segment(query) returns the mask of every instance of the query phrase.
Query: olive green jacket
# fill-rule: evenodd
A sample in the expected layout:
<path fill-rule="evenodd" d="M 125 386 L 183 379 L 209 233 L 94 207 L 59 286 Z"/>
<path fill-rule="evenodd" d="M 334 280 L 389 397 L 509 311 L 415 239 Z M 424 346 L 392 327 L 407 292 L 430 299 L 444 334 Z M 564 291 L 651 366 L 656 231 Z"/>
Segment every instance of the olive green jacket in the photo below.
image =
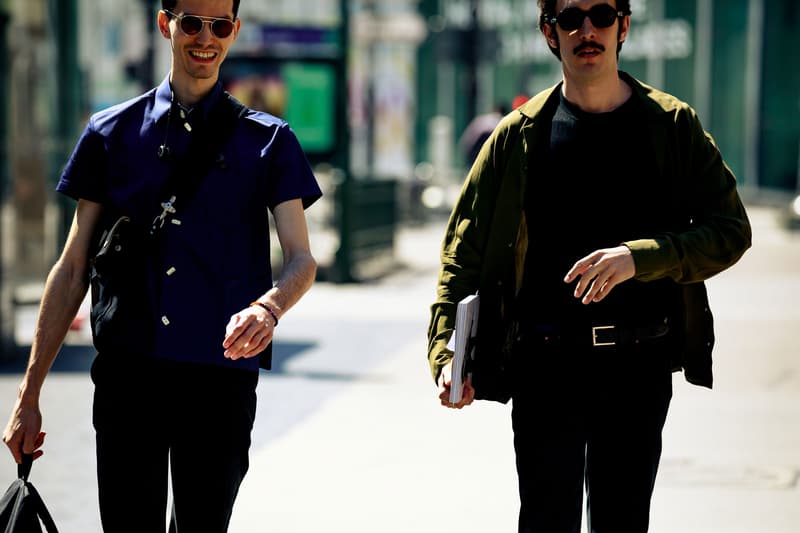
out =
<path fill-rule="evenodd" d="M 434 381 L 453 355 L 447 346 L 454 327 L 457 303 L 467 295 L 480 291 L 481 301 L 477 348 L 481 358 L 509 358 L 517 332 L 508 312 L 520 288 L 528 245 L 524 206 L 527 185 L 539 179 L 535 162 L 530 156 L 540 139 L 549 139 L 549 130 L 561 87 L 560 83 L 540 93 L 504 118 L 482 149 L 470 171 L 451 214 L 443 241 L 436 301 L 432 304 L 428 335 L 428 357 Z M 647 129 L 657 157 L 658 178 L 664 185 L 665 197 L 652 200 L 673 202 L 675 214 L 675 231 L 651 235 L 636 235 L 633 227 L 631 239 L 622 243 L 632 250 L 637 280 L 646 281 L 668 278 L 683 287 L 683 352 L 675 355 L 674 369 L 683 369 L 688 382 L 708 387 L 712 386 L 711 353 L 714 342 L 713 322 L 703 281 L 733 265 L 751 245 L 751 227 L 737 190 L 735 177 L 723 160 L 711 136 L 705 132 L 693 109 L 674 97 L 645 85 L 621 71 L 619 76 L 633 88 L 633 97 L 641 100 L 647 110 Z M 621 146 L 618 158 L 624 163 L 625 147 Z M 477 398 L 483 397 L 476 381 Z"/>

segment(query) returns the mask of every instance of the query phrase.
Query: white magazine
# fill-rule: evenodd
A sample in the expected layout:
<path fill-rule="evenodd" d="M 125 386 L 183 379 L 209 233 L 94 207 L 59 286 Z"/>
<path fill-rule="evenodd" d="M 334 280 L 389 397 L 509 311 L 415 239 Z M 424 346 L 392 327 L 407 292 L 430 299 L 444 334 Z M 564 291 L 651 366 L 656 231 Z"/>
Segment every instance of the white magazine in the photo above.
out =
<path fill-rule="evenodd" d="M 478 293 L 468 296 L 461 300 L 457 307 L 456 322 L 453 336 L 454 340 L 452 370 L 450 394 L 450 403 L 456 403 L 461 400 L 463 392 L 463 385 L 467 378 L 466 367 L 466 360 L 474 355 L 474 341 L 477 331 L 480 299 Z"/>

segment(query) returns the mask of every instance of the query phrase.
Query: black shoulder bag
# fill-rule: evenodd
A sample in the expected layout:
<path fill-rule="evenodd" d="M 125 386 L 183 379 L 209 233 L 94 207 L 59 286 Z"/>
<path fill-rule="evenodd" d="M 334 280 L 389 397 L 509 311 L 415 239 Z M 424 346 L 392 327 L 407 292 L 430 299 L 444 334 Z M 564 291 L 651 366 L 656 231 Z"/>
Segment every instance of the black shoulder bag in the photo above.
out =
<path fill-rule="evenodd" d="M 148 281 L 148 271 L 166 220 L 176 212 L 176 205 L 186 205 L 199 187 L 212 165 L 219 163 L 220 152 L 231 136 L 239 120 L 248 111 L 244 105 L 226 92 L 210 112 L 208 121 L 204 125 L 197 127 L 185 155 L 176 162 L 161 191 L 161 211 L 151 223 L 113 214 L 104 214 L 99 225 L 102 232 L 98 242 L 97 251 L 90 261 L 90 281 L 92 298 L 91 321 L 94 344 L 98 352 L 111 351 L 133 354 L 146 354 L 152 349 L 154 320 L 151 299 L 152 288 Z"/>

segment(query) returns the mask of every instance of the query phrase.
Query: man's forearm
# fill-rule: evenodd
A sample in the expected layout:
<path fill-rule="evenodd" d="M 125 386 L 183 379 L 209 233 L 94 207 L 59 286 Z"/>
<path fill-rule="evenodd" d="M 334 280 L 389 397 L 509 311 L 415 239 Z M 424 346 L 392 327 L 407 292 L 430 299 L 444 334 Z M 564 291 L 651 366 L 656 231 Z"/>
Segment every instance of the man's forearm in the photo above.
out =
<path fill-rule="evenodd" d="M 43 382 L 65 339 L 68 329 L 86 294 L 88 284 L 83 273 L 74 272 L 63 263 L 59 262 L 52 269 L 47 280 L 41 302 L 27 369 L 19 390 L 20 398 L 38 399 Z"/>
<path fill-rule="evenodd" d="M 316 275 L 317 265 L 311 253 L 304 252 L 292 256 L 283 266 L 280 279 L 275 284 L 262 298 L 279 308 L 275 311 L 281 315 L 294 305 L 309 290 L 313 283 Z"/>

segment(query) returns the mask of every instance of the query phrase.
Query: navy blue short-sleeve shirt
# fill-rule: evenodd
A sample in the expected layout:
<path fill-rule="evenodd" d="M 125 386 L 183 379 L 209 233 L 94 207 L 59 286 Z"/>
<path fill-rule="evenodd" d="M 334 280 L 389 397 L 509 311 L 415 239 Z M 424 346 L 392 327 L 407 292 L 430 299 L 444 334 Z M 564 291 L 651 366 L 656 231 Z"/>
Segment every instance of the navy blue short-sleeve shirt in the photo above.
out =
<path fill-rule="evenodd" d="M 305 208 L 321 197 L 321 191 L 298 140 L 286 122 L 268 114 L 248 109 L 190 201 L 186 205 L 177 204 L 178 210 L 167 222 L 159 250 L 153 254 L 150 280 L 154 335 L 153 357 L 258 370 L 258 358 L 230 361 L 222 356 L 225 327 L 231 317 L 273 286 L 270 257 L 269 211 L 286 200 L 301 199 Z M 85 199 L 102 204 L 105 212 L 128 216 L 146 225 L 161 211 L 159 194 L 172 166 L 179 160 L 191 137 L 191 124 L 206 118 L 211 107 L 224 94 L 220 84 L 191 110 L 171 106 L 171 91 L 168 77 L 156 88 L 139 97 L 92 115 L 55 189 L 75 199 Z M 168 149 L 169 157 L 158 157 L 162 145 Z"/>

